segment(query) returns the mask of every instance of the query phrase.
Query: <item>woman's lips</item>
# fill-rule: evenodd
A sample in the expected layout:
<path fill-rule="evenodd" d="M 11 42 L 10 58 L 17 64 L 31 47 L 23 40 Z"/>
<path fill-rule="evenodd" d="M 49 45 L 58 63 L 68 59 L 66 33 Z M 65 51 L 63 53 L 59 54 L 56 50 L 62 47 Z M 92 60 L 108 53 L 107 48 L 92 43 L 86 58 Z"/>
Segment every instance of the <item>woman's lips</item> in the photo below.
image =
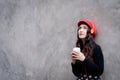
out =
<path fill-rule="evenodd" d="M 85 34 L 81 34 L 79 35 L 83 35 Z"/>

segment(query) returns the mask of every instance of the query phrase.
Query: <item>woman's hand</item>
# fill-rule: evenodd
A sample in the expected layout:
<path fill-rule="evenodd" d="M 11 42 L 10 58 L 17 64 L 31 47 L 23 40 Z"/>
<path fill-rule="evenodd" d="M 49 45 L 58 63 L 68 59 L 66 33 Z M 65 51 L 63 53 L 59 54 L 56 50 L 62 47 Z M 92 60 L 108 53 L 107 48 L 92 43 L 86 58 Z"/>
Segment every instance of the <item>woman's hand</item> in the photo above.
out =
<path fill-rule="evenodd" d="M 74 53 L 71 52 L 72 63 L 75 64 L 76 62 L 77 61 L 73 58 L 72 54 Z"/>
<path fill-rule="evenodd" d="M 82 61 L 84 61 L 85 57 L 83 53 L 82 52 L 78 52 L 72 51 L 72 55 L 71 56 L 73 61 L 77 60 Z"/>

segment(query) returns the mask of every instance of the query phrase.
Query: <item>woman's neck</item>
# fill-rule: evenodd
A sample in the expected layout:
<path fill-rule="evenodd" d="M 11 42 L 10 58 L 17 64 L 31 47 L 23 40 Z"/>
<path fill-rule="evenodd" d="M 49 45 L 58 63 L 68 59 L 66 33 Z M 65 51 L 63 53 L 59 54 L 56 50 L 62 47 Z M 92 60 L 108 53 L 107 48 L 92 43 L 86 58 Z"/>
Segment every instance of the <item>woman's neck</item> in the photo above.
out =
<path fill-rule="evenodd" d="M 86 38 L 82 39 L 83 46 L 85 43 L 85 39 Z"/>

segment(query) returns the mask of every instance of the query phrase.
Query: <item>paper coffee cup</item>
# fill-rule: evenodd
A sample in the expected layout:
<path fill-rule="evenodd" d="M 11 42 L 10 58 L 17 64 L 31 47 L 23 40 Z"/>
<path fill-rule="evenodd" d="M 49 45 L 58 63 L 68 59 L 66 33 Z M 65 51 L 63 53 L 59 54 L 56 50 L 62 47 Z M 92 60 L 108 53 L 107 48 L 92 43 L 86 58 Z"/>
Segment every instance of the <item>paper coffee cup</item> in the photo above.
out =
<path fill-rule="evenodd" d="M 73 51 L 78 52 L 80 52 L 80 48 L 79 47 L 75 47 L 74 49 L 73 47 Z"/>

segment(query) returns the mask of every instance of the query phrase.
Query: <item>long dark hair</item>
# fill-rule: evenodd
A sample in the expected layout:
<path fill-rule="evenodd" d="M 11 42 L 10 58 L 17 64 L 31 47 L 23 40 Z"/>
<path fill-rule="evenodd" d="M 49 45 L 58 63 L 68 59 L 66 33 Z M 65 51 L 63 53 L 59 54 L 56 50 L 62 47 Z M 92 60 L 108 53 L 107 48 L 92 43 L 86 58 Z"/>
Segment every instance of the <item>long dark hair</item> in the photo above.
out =
<path fill-rule="evenodd" d="M 82 39 L 79 38 L 79 36 L 78 32 L 79 28 L 78 27 L 77 34 L 77 38 L 76 47 L 80 47 L 82 53 L 88 58 L 93 61 L 93 60 L 92 56 L 94 52 L 92 51 L 94 51 L 95 43 L 93 36 L 90 31 L 91 30 L 89 26 L 90 25 L 85 24 L 87 23 L 81 23 L 87 25 L 89 27 L 87 31 L 87 36 L 85 38 L 85 43 L 83 45 Z"/>

